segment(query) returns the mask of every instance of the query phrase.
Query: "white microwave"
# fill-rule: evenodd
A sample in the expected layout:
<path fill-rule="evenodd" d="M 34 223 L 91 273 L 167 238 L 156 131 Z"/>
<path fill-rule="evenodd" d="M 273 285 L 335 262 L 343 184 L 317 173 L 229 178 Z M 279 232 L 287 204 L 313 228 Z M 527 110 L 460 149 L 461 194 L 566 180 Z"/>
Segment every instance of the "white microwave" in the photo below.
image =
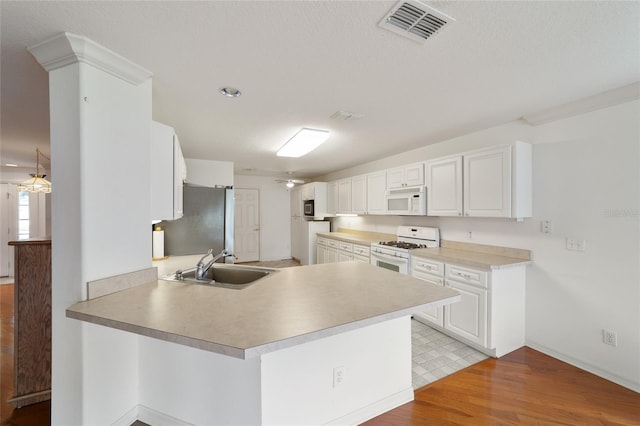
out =
<path fill-rule="evenodd" d="M 407 215 L 426 215 L 426 209 L 427 205 L 426 200 L 426 186 L 417 186 L 415 187 L 408 187 L 389 189 L 386 192 L 385 198 L 387 211 L 388 214 Z"/>

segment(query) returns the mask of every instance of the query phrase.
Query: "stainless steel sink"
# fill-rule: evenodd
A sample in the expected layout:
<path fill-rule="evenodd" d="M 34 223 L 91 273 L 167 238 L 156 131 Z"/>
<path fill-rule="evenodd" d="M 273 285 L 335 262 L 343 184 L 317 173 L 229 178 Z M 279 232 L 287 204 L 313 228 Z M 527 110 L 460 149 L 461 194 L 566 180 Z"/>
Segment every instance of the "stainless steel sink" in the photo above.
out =
<path fill-rule="evenodd" d="M 261 279 L 270 275 L 278 271 L 278 269 L 227 264 L 214 264 L 207 272 L 203 279 L 196 279 L 196 272 L 194 268 L 183 271 L 181 275 L 174 273 L 161 278 L 165 280 L 179 281 L 216 286 L 226 288 L 241 289 L 246 287 Z"/>

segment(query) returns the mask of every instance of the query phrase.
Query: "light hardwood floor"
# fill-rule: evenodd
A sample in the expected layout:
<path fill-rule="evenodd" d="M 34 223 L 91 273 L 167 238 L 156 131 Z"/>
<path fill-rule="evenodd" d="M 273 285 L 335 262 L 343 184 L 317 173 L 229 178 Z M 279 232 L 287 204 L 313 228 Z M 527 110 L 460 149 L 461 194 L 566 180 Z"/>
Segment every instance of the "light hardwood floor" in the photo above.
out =
<path fill-rule="evenodd" d="M 450 425 L 640 425 L 640 394 L 612 383 L 529 348 L 522 348 L 499 359 L 488 359 L 444 378 L 416 391 L 415 400 L 365 423 L 365 426 Z M 5 400 L 11 396 L 13 380 L 13 285 L 1 285 L 0 290 L 1 361 L 0 382 L 0 417 L 2 425 L 35 426 L 50 424 L 50 406 L 48 402 L 33 405 L 14 410 Z"/>
<path fill-rule="evenodd" d="M 487 359 L 415 391 L 415 400 L 363 424 L 367 426 L 434 425 L 456 424 L 465 425 L 640 425 L 640 394 L 620 386 L 529 348 L 524 347 L 498 359 Z"/>

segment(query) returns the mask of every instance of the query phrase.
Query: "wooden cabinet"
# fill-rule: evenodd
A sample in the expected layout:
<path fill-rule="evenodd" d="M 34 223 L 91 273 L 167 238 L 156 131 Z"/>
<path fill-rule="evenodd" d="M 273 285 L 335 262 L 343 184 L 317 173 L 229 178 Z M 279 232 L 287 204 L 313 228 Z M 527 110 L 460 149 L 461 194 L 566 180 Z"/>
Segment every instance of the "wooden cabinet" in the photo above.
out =
<path fill-rule="evenodd" d="M 385 196 L 386 190 L 386 171 L 381 171 L 379 172 L 371 173 L 367 175 L 367 213 L 371 215 L 379 215 L 387 213 L 386 208 Z"/>
<path fill-rule="evenodd" d="M 178 138 L 173 128 L 153 121 L 152 125 L 151 152 L 151 220 L 173 220 L 183 217 L 183 186 L 186 179 L 186 166 Z"/>
<path fill-rule="evenodd" d="M 8 242 L 15 247 L 14 329 L 14 396 L 8 401 L 19 407 L 51 399 L 51 240 L 28 240 Z"/>
<path fill-rule="evenodd" d="M 457 156 L 434 160 L 426 162 L 427 200 L 427 215 L 440 216 L 453 216 L 523 218 L 532 216 L 532 149 L 530 144 L 518 141 L 511 144 L 474 151 Z"/>
<path fill-rule="evenodd" d="M 390 189 L 403 187 L 418 186 L 424 185 L 424 163 L 421 162 L 387 170 L 386 174 L 387 188 Z"/>
<path fill-rule="evenodd" d="M 458 291 L 461 295 L 461 301 L 443 307 L 415 314 L 414 318 L 474 347 L 491 356 L 499 357 L 523 346 L 525 333 L 525 265 L 516 265 L 487 271 L 449 263 L 445 264 L 429 259 L 416 256 L 412 256 L 411 276 L 439 285 L 444 285 Z"/>

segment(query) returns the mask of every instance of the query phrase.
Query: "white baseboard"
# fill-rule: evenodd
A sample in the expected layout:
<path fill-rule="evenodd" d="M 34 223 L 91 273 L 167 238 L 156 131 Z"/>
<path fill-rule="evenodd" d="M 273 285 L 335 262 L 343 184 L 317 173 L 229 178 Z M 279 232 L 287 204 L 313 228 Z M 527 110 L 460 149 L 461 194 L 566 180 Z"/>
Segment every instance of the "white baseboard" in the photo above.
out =
<path fill-rule="evenodd" d="M 193 424 L 180 420 L 142 405 L 136 405 L 111 425 L 112 426 L 129 426 L 137 420 L 148 424 L 152 426 L 194 426 Z"/>
<path fill-rule="evenodd" d="M 189 423 L 157 411 L 142 405 L 138 405 L 138 420 L 153 426 L 195 426 L 191 423 Z"/>
<path fill-rule="evenodd" d="M 571 356 L 559 352 L 533 341 L 527 339 L 525 345 L 531 348 L 557 359 L 610 381 L 632 390 L 640 393 L 640 383 L 631 381 L 626 378 L 600 368 Z"/>
<path fill-rule="evenodd" d="M 138 420 L 138 404 L 132 408 L 126 413 L 117 420 L 110 425 L 112 426 L 129 426 L 137 420 Z"/>
<path fill-rule="evenodd" d="M 325 425 L 358 425 L 406 403 L 414 400 L 414 392 L 412 386 L 402 391 L 347 415 L 329 422 Z"/>

